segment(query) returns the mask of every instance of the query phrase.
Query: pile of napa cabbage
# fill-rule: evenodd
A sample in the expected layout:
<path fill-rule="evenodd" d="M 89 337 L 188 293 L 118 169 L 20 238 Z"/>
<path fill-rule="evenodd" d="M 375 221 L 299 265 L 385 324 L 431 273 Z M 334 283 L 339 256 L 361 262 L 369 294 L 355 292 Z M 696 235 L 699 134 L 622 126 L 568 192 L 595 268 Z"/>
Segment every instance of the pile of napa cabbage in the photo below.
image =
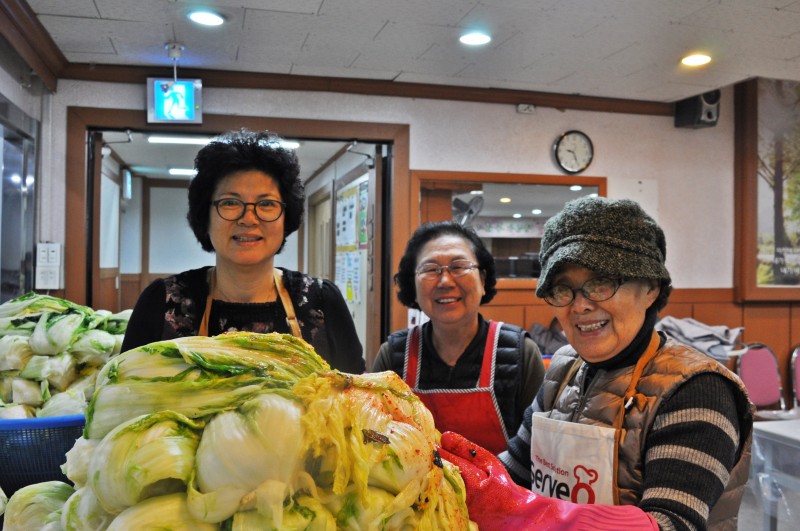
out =
<path fill-rule="evenodd" d="M 354 375 L 333 371 L 308 344 L 289 335 L 236 333 L 207 338 L 191 337 L 153 343 L 119 355 L 102 367 L 88 412 L 84 435 L 67 454 L 63 470 L 75 487 L 54 481 L 21 488 L 7 501 L 5 530 L 30 529 L 225 529 L 333 530 L 338 529 L 474 529 L 468 518 L 463 480 L 454 466 L 434 453 L 438 435 L 430 413 L 396 374 L 390 372 Z"/>
<path fill-rule="evenodd" d="M 115 314 L 106 310 L 96 310 L 59 298 L 31 292 L 0 305 L 0 420 L 83 414 L 93 393 L 97 373 L 108 360 L 119 353 L 131 310 L 125 310 Z"/>

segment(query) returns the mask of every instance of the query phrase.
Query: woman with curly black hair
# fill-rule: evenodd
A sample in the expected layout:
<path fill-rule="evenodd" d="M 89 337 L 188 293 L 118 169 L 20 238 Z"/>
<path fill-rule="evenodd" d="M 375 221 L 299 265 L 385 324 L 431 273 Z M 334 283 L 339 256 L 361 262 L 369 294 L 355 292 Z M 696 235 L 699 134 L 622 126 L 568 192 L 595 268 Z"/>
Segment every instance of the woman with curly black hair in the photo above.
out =
<path fill-rule="evenodd" d="M 281 146 L 281 139 L 275 133 L 243 131 L 224 133 L 200 150 L 195 159 L 196 174 L 189 187 L 189 224 L 203 249 L 215 253 L 215 266 L 191 270 L 153 282 L 142 293 L 131 316 L 122 347 L 124 351 L 147 343 L 184 336 L 213 335 L 231 331 L 291 333 L 308 341 L 335 369 L 360 374 L 365 368 L 362 350 L 350 313 L 335 283 L 274 266 L 274 257 L 282 250 L 287 236 L 297 230 L 303 217 L 305 194 L 296 153 Z"/>
<path fill-rule="evenodd" d="M 492 300 L 497 291 L 494 258 L 474 231 L 453 221 L 423 224 L 410 239 L 395 276 L 399 301 L 409 307 L 422 310 L 430 320 L 421 326 L 393 333 L 381 347 L 372 371 L 394 370 L 402 377 L 432 412 L 437 429 L 456 431 L 496 453 L 505 450 L 508 438 L 514 434 L 521 423 L 524 411 L 535 396 L 543 379 L 544 367 L 539 350 L 526 331 L 518 326 L 486 320 L 479 314 L 479 306 Z"/>

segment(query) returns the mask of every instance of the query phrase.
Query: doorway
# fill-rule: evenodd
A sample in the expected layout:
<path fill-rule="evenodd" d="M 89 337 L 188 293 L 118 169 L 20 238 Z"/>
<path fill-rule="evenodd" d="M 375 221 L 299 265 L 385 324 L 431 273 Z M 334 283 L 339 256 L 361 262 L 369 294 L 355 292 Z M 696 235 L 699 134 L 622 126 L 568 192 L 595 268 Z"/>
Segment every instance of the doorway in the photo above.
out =
<path fill-rule="evenodd" d="M 90 130 L 131 130 L 193 134 L 214 134 L 220 131 L 243 128 L 254 129 L 267 129 L 279 132 L 282 136 L 326 140 L 347 140 L 358 138 L 391 145 L 392 158 L 388 163 L 392 174 L 385 177 L 386 185 L 396 191 L 401 188 L 407 191 L 393 194 L 400 212 L 408 212 L 408 186 L 408 126 L 401 124 L 382 124 L 304 120 L 207 115 L 202 126 L 163 126 L 145 123 L 145 115 L 140 111 L 72 107 L 68 109 L 67 130 L 67 212 L 91 212 L 89 216 L 67 216 L 66 245 L 66 275 L 76 280 L 65 288 L 65 297 L 78 303 L 92 305 L 94 284 L 100 281 L 98 255 L 98 216 L 94 214 L 100 202 L 99 187 L 95 183 L 97 172 L 88 171 L 90 166 L 97 170 L 98 160 L 90 157 L 88 161 L 78 155 L 86 152 L 85 141 Z M 364 349 L 369 367 L 381 342 L 396 324 L 404 322 L 403 311 L 393 299 L 389 284 L 385 282 L 386 272 L 394 269 L 396 259 L 381 259 L 370 272 L 370 281 L 377 296 L 367 314 L 377 316 L 369 322 Z M 392 256 L 399 257 L 409 232 L 409 219 L 404 218 L 399 231 L 395 220 L 392 239 L 386 245 Z M 383 233 L 374 235 L 376 240 L 384 237 Z M 380 226 L 393 226 L 392 222 Z"/>

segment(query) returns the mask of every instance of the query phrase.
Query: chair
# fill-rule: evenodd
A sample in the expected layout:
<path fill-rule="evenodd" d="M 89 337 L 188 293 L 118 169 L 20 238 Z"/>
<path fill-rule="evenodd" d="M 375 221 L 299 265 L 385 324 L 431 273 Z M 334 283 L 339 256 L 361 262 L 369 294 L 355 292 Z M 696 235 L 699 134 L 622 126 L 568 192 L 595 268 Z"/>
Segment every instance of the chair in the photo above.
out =
<path fill-rule="evenodd" d="M 746 388 L 751 400 L 758 410 L 786 410 L 786 405 L 783 396 L 780 372 L 776 356 L 768 346 L 758 343 L 748 344 L 746 352 L 739 357 L 737 361 L 736 371 Z"/>

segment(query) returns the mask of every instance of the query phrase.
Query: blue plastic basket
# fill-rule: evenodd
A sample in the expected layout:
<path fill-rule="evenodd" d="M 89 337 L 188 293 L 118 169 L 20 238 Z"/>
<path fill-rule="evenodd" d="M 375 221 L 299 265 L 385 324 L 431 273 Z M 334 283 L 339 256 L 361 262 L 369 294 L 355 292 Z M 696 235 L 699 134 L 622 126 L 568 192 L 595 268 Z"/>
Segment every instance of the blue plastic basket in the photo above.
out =
<path fill-rule="evenodd" d="M 20 419 L 0 419 L 0 487 L 9 497 L 17 490 L 25 486 L 45 481 L 58 480 L 72 484 L 63 474 L 60 468 L 66 461 L 65 455 L 74 445 L 76 441 L 82 434 L 86 418 L 82 415 Z"/>

